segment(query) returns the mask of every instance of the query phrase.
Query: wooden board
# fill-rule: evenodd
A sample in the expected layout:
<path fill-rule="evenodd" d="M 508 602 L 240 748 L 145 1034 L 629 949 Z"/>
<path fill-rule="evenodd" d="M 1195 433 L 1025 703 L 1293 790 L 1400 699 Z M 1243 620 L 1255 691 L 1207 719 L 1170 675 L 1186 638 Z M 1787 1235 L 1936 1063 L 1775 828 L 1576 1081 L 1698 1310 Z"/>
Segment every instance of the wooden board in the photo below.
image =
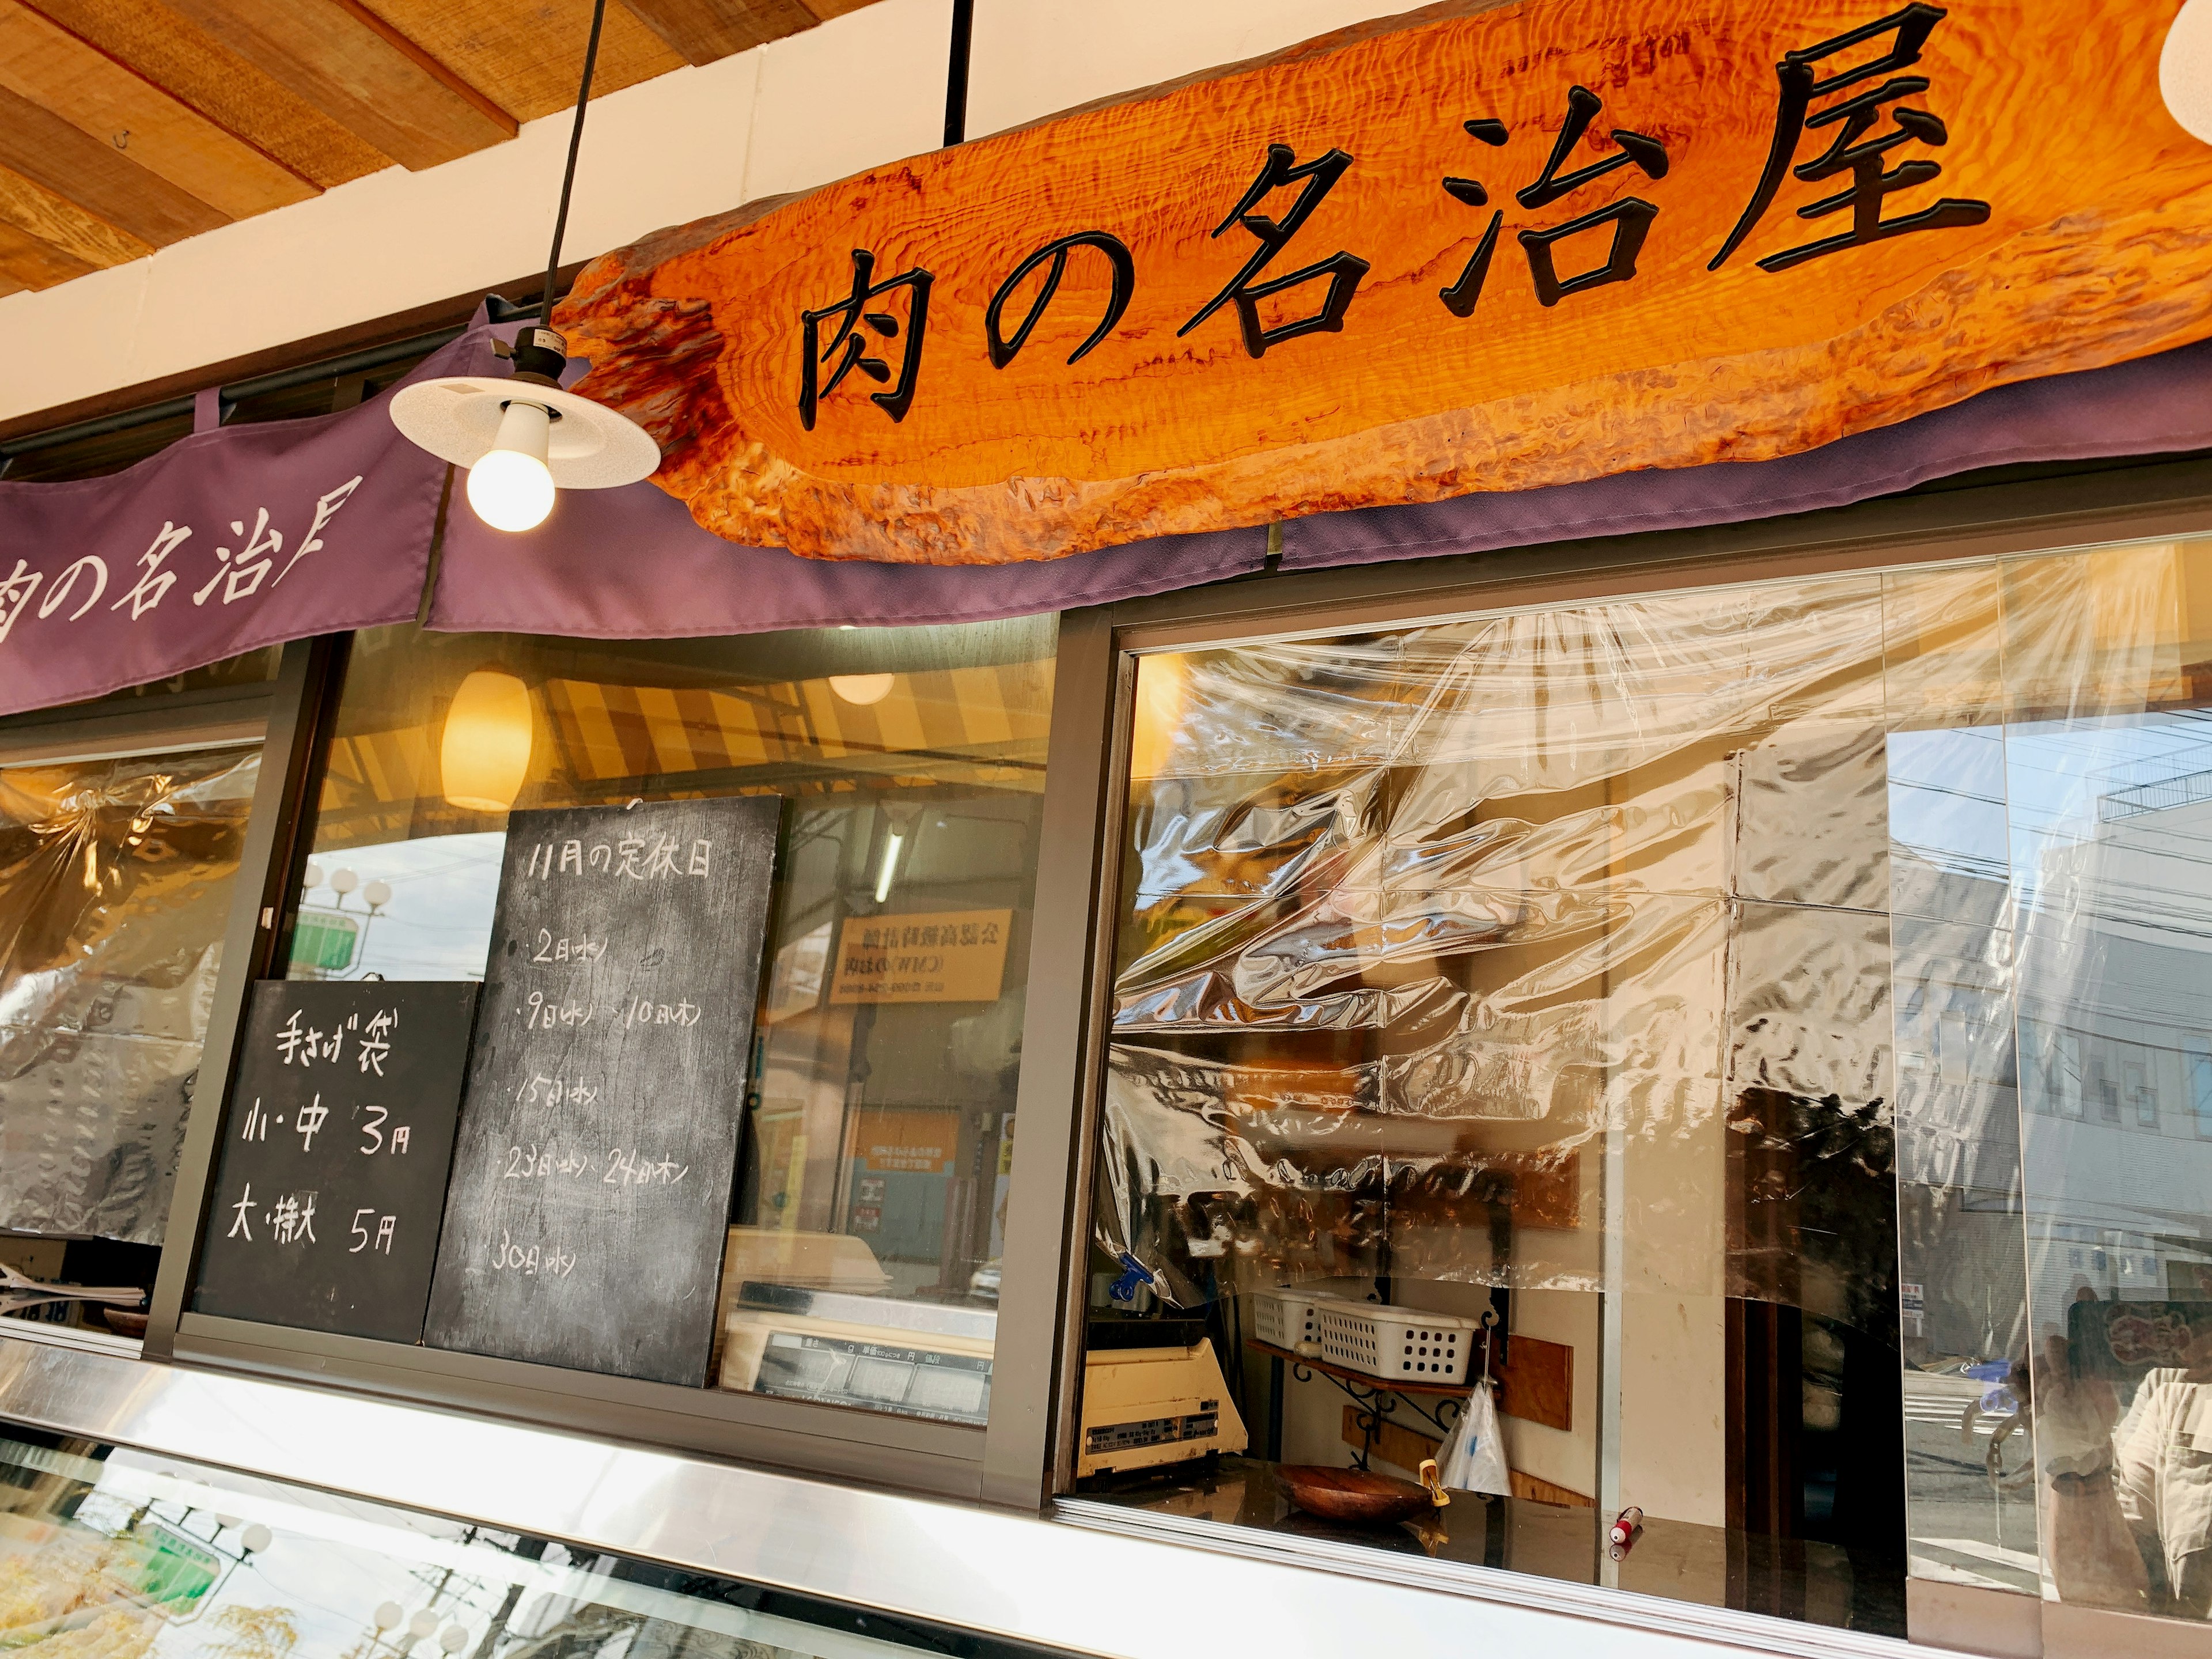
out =
<path fill-rule="evenodd" d="M 748 1071 L 781 798 L 764 796 L 513 813 L 510 819 L 484 993 L 426 1333 L 431 1346 L 692 1386 L 705 1382 Z"/>
<path fill-rule="evenodd" d="M 882 167 L 811 194 L 660 234 L 589 266 L 559 318 L 593 368 L 580 389 L 640 418 L 665 446 L 659 482 L 718 534 L 823 557 L 988 564 L 1328 510 L 1560 483 L 1626 471 L 1784 456 L 1952 404 L 1995 385 L 2133 359 L 2212 333 L 2212 149 L 2185 135 L 2158 96 L 2158 52 L 2180 0 L 1954 0 L 1908 53 L 1904 12 L 1867 0 L 1453 0 L 1208 78 Z M 1031 336 L 998 368 L 987 343 L 991 306 L 1010 344 L 1056 268 L 1040 251 L 1078 234 L 1117 240 L 1132 289 L 1102 338 L 1116 270 L 1104 243 L 1073 247 Z M 1875 103 L 1868 167 L 1818 176 L 1844 101 L 1919 76 L 1929 89 Z M 1820 51 L 1805 127 L 1778 122 L 1787 53 Z M 1243 292 L 1263 337 L 1253 356 L 1231 290 L 1256 257 L 1253 287 L 1313 272 L 1280 292 Z M 817 318 L 813 425 L 803 413 L 808 312 Z M 1633 221 L 1647 229 L 1631 276 L 1609 259 Z M 1577 137 L 1565 131 L 1576 86 L 1600 102 Z M 884 289 L 854 302 L 857 249 Z M 1793 264 L 1786 255 L 1839 234 L 1849 246 Z M 1358 275 L 1333 331 L 1324 295 Z M 1498 229 L 1477 299 L 1474 272 L 1493 224 Z M 1888 16 L 1881 39 L 1838 45 Z"/>
<path fill-rule="evenodd" d="M 1515 1334 L 1505 1345 L 1506 1361 L 1494 1367 L 1499 1383 L 1498 1409 L 1507 1414 L 1568 1432 L 1572 1429 L 1573 1347 Z"/>
<path fill-rule="evenodd" d="M 264 981 L 256 984 L 222 1129 L 216 1187 L 192 1306 L 201 1313 L 410 1344 L 419 1338 L 431 1282 L 478 987 L 472 982 Z"/>
<path fill-rule="evenodd" d="M 1595 1500 L 1590 1497 L 1516 1469 L 1509 1469 L 1509 1480 L 1513 1498 L 1534 1501 L 1561 1507 L 1595 1508 Z"/>
<path fill-rule="evenodd" d="M 1342 1443 L 1356 1449 L 1367 1449 L 1372 1456 L 1411 1473 L 1418 1471 L 1421 1461 L 1439 1455 L 1442 1441 L 1408 1427 L 1385 1420 L 1380 1425 L 1371 1446 L 1368 1446 L 1358 1420 L 1360 1413 L 1356 1407 L 1344 1407 L 1340 1435 Z M 1589 1497 L 1517 1469 L 1508 1469 L 1511 1497 L 1566 1507 L 1593 1508 L 1595 1501 Z"/>

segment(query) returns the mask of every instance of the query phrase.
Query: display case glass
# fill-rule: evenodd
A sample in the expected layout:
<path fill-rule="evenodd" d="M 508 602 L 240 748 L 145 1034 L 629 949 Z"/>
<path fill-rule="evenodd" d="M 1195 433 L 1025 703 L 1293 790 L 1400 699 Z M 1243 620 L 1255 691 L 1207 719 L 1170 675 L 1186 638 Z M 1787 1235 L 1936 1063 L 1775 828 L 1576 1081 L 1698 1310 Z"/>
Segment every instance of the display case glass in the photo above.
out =
<path fill-rule="evenodd" d="M 1047 1650 L 718 1577 L 94 1443 L 53 1437 L 0 1423 L 0 1644 L 27 1659 L 890 1659 L 907 1654 L 1016 1659 Z"/>

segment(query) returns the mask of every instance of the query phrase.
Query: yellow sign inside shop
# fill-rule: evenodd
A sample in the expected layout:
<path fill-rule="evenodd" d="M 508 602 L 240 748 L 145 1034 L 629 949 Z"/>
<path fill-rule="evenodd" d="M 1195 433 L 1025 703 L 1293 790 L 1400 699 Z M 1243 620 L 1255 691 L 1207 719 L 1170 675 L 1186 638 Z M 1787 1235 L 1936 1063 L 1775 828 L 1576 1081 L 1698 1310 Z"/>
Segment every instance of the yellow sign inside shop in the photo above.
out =
<path fill-rule="evenodd" d="M 2185 134 L 2160 99 L 2159 53 L 2179 0 L 1451 0 L 1198 79 L 883 167 L 797 198 L 665 232 L 589 266 L 558 318 L 592 368 L 580 387 L 646 424 L 665 452 L 657 481 L 724 538 L 823 557 L 972 564 L 1050 558 L 1118 543 L 1329 511 L 1558 484 L 1641 469 L 1779 458 L 1953 404 L 1998 384 L 2112 364 L 2212 334 L 2212 149 Z"/>
<path fill-rule="evenodd" d="M 1000 996 L 1012 912 L 1006 908 L 848 918 L 843 924 L 830 1000 L 833 1004 L 995 1001 Z"/>

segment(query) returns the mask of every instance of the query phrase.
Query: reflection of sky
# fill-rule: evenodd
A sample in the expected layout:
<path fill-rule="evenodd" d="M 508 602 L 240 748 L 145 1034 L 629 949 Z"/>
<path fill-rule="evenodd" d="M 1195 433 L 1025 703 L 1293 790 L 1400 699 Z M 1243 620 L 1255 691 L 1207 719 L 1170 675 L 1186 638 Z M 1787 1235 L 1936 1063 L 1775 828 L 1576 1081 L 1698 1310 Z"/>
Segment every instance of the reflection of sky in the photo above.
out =
<path fill-rule="evenodd" d="M 478 980 L 484 975 L 505 837 L 500 831 L 421 838 L 317 854 L 313 860 L 327 880 L 340 869 L 351 869 L 363 885 L 380 878 L 392 888 L 392 901 L 368 925 L 359 958 L 345 976 L 357 979 L 373 972 L 394 980 Z M 306 903 L 319 908 L 335 906 L 362 921 L 368 919 L 358 889 L 342 902 L 326 884 L 304 895 Z"/>
<path fill-rule="evenodd" d="M 2203 811 L 2132 812 L 2112 799 L 2126 791 L 2212 773 L 2212 714 L 2191 710 L 2169 714 L 1890 733 L 1888 756 L 1891 835 L 1898 848 L 1949 871 L 2019 883 L 2019 901 L 2029 906 L 2089 902 L 2114 918 L 2196 933 L 2196 925 L 2212 921 L 2212 842 L 2194 830 L 2204 821 Z"/>

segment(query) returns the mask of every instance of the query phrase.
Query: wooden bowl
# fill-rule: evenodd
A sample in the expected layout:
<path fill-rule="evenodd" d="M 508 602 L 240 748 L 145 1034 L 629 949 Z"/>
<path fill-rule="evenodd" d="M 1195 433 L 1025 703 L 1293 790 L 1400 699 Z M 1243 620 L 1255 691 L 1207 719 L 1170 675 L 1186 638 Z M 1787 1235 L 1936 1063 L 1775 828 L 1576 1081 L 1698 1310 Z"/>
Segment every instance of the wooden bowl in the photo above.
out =
<path fill-rule="evenodd" d="M 1275 1472 L 1291 1503 L 1302 1510 L 1329 1519 L 1361 1524 L 1384 1525 L 1434 1511 L 1436 1505 L 1430 1492 L 1422 1486 L 1391 1477 L 1352 1469 L 1314 1466 L 1285 1465 Z"/>
<path fill-rule="evenodd" d="M 106 1309 L 102 1310 L 102 1317 L 110 1328 L 125 1336 L 143 1339 L 147 1330 L 149 1315 L 143 1311 L 131 1311 L 119 1309 Z"/>

